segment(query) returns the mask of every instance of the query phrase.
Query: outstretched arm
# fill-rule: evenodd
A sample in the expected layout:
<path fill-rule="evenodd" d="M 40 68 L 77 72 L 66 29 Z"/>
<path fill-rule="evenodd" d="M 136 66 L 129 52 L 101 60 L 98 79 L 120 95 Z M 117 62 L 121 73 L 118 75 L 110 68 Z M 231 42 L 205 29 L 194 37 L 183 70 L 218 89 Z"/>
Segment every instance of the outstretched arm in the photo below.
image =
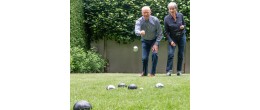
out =
<path fill-rule="evenodd" d="M 141 30 L 141 25 L 140 20 L 136 20 L 135 27 L 135 33 L 137 36 L 141 36 L 140 32 Z"/>

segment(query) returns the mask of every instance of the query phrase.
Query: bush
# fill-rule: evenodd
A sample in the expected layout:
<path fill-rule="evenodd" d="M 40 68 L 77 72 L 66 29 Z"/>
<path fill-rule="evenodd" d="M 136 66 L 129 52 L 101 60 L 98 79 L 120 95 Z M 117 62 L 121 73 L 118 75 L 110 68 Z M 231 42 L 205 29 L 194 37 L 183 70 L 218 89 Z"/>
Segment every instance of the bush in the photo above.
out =
<path fill-rule="evenodd" d="M 73 73 L 96 73 L 103 72 L 103 70 L 106 64 L 105 60 L 100 57 L 102 56 L 92 50 L 85 52 L 83 48 L 76 47 L 72 47 L 70 51 L 70 72 Z"/>

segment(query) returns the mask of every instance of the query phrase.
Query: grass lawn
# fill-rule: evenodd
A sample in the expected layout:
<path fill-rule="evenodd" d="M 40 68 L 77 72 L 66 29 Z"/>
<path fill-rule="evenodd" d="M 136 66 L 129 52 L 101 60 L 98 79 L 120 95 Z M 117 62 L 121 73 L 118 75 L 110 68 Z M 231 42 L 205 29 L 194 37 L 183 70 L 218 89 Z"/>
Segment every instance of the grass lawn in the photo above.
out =
<path fill-rule="evenodd" d="M 176 74 L 172 74 L 172 76 L 168 77 L 163 74 L 158 74 L 154 77 L 139 77 L 139 74 L 131 74 L 121 73 L 123 74 L 115 73 L 97 73 L 93 74 L 70 74 L 70 105 L 72 110 L 74 103 L 80 100 L 85 100 L 91 103 L 93 110 L 190 110 L 190 74 L 184 74 L 181 76 L 176 76 Z M 126 88 L 118 88 L 117 86 L 121 81 L 128 85 L 131 84 L 136 84 L 139 89 L 133 90 L 129 90 Z M 112 90 L 106 90 L 107 85 L 111 85 L 109 84 L 116 86 L 116 89 Z M 160 83 L 164 84 L 164 88 L 155 88 L 156 83 Z"/>

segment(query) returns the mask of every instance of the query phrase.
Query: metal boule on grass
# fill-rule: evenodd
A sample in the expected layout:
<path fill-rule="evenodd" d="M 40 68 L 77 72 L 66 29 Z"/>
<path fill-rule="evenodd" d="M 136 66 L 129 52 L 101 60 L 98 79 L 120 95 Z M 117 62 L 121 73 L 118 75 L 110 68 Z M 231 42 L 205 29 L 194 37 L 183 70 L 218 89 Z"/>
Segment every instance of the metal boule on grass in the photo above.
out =
<path fill-rule="evenodd" d="M 137 86 L 134 84 L 130 84 L 128 87 L 128 89 L 137 89 Z"/>
<path fill-rule="evenodd" d="M 105 88 L 108 90 L 112 90 L 115 89 L 115 86 L 113 85 L 109 85 Z"/>
<path fill-rule="evenodd" d="M 92 105 L 88 102 L 84 100 L 82 100 L 77 102 L 76 102 L 73 107 L 73 110 L 91 110 L 92 109 Z"/>
<path fill-rule="evenodd" d="M 128 86 L 124 83 L 120 83 L 119 82 L 118 87 L 126 87 Z"/>
<path fill-rule="evenodd" d="M 161 83 L 158 83 L 154 86 L 157 88 L 163 88 L 165 86 Z"/>

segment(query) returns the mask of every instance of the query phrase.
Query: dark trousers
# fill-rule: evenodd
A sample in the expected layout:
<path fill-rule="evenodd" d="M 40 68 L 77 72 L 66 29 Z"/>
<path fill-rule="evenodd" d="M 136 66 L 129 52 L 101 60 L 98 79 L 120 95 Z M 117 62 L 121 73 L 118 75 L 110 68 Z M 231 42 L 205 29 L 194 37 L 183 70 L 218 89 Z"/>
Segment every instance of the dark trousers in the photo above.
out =
<path fill-rule="evenodd" d="M 142 57 L 143 71 L 143 75 L 147 75 L 147 74 L 148 70 L 147 72 L 149 58 L 149 54 L 151 49 L 156 41 L 156 39 L 152 40 L 142 40 Z M 157 52 L 152 52 L 152 65 L 151 74 L 155 74 L 156 72 L 156 68 L 158 60 L 158 57 Z"/>
<path fill-rule="evenodd" d="M 178 58 L 177 67 L 177 71 L 182 71 L 182 66 L 184 55 L 184 50 L 186 43 L 186 36 L 184 33 L 181 37 L 177 38 L 173 38 L 173 40 L 176 45 L 176 46 L 171 46 L 169 42 L 168 45 L 168 58 L 167 63 L 166 72 L 170 72 L 168 71 L 173 70 L 173 65 L 174 55 L 175 49 L 177 45 L 178 47 Z"/>

